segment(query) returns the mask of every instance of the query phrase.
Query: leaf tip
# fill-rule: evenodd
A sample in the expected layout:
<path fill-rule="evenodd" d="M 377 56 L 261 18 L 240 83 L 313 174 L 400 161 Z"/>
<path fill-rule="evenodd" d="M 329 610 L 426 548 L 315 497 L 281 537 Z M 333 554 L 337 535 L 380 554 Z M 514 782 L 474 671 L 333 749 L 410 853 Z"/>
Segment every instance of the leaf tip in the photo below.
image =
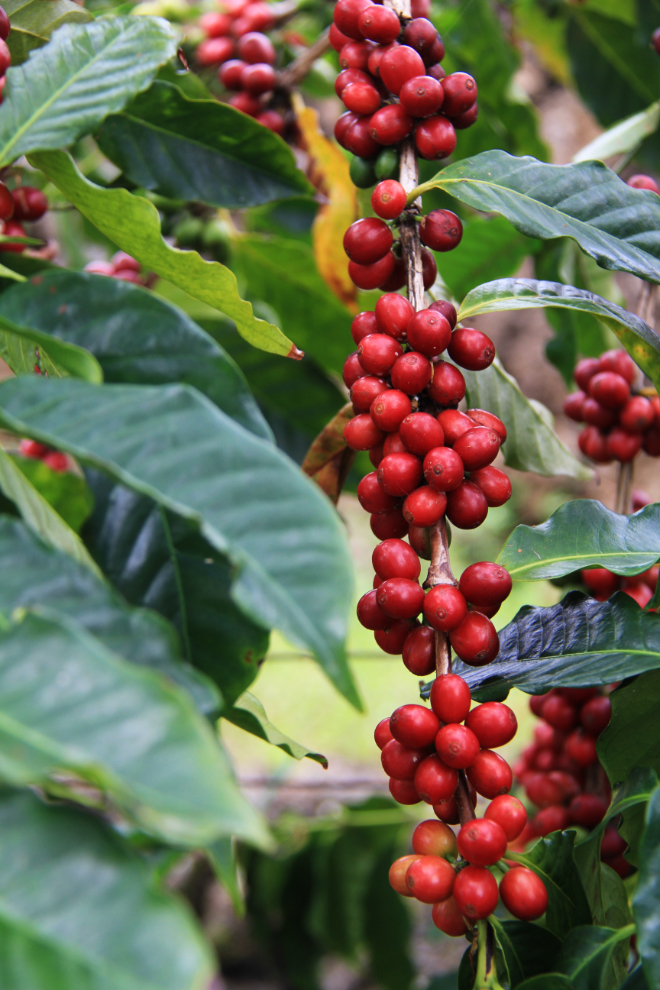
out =
<path fill-rule="evenodd" d="M 304 357 L 304 351 L 297 348 L 295 344 L 292 344 L 290 349 L 286 356 L 288 358 L 299 361 Z"/>

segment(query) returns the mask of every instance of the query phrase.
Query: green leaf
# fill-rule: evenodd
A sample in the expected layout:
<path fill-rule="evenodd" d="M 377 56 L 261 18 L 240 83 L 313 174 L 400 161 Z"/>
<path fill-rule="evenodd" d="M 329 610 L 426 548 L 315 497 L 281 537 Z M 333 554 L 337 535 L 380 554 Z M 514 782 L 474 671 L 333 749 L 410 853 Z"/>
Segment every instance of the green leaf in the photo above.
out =
<path fill-rule="evenodd" d="M 549 900 L 546 915 L 546 925 L 550 932 L 562 939 L 574 927 L 591 923 L 591 915 L 583 887 L 576 869 L 573 855 L 575 831 L 553 832 L 541 839 L 524 854 L 514 853 L 508 854 L 511 858 L 532 870 L 542 879 L 548 892 Z"/>
<path fill-rule="evenodd" d="M 113 17 L 100 19 L 88 24 L 64 24 L 45 48 L 35 50 L 24 66 L 10 68 L 7 73 L 7 83 L 0 112 L 0 164 L 6 165 L 21 155 L 34 151 L 60 148 L 68 145 L 97 126 L 105 116 L 121 109 L 129 99 L 148 85 L 159 67 L 176 53 L 176 36 L 170 25 L 162 18 Z"/>
<path fill-rule="evenodd" d="M 649 801 L 646 814 L 646 826 L 640 850 L 640 861 L 637 885 L 632 902 L 633 913 L 637 927 L 637 948 L 642 960 L 643 969 L 650 987 L 656 987 L 660 979 L 660 933 L 658 929 L 658 914 L 660 905 L 660 789 L 656 788 Z"/>
<path fill-rule="evenodd" d="M 223 712 L 223 717 L 235 725 L 275 746 L 279 747 L 289 755 L 298 760 L 308 757 L 317 762 L 327 769 L 328 761 L 323 755 L 312 751 L 307 747 L 296 742 L 276 728 L 269 720 L 262 703 L 250 692 L 246 692 L 238 698 L 233 707 Z"/>
<path fill-rule="evenodd" d="M 615 334 L 636 363 L 660 387 L 660 341 L 655 333 L 645 322 L 635 315 L 592 293 L 557 283 L 524 279 L 503 279 L 481 285 L 475 289 L 463 300 L 458 319 L 464 321 L 482 313 L 535 308 L 563 308 L 588 313 L 607 325 Z"/>
<path fill-rule="evenodd" d="M 236 852 L 236 840 L 231 837 L 222 837 L 210 845 L 206 850 L 218 880 L 226 889 L 231 899 L 234 910 L 238 917 L 242 917 L 245 913 L 245 903 L 238 871 L 238 862 Z"/>
<path fill-rule="evenodd" d="M 103 189 L 84 178 L 70 157 L 62 152 L 49 152 L 30 155 L 31 164 L 43 171 L 53 183 L 77 208 L 90 221 L 119 247 L 129 253 L 147 268 L 183 289 L 190 295 L 221 311 L 234 320 L 239 333 L 254 346 L 270 352 L 287 356 L 298 356 L 296 348 L 277 327 L 255 317 L 251 304 L 242 300 L 239 295 L 235 276 L 228 268 L 216 262 L 206 262 L 194 251 L 181 251 L 170 247 L 162 240 L 158 210 L 143 197 L 133 196 L 124 189 Z"/>
<path fill-rule="evenodd" d="M 610 128 L 581 149 L 573 158 L 574 163 L 589 160 L 603 160 L 619 155 L 633 153 L 645 139 L 655 132 L 660 124 L 660 101 L 656 101 L 645 109 L 621 121 Z"/>
<path fill-rule="evenodd" d="M 282 139 L 252 118 L 228 105 L 214 101 L 189 99 L 176 87 L 168 83 L 156 81 L 147 92 L 141 94 L 120 112 L 107 117 L 96 137 L 101 150 L 136 185 L 174 199 L 199 201 L 220 207 L 243 208 L 306 193 L 313 196 L 313 189 L 298 168 L 292 151 Z"/>
<path fill-rule="evenodd" d="M 343 526 L 328 500 L 283 454 L 242 428 L 189 386 L 95 386 L 73 380 L 61 381 L 22 378 L 0 384 L 0 421 L 15 432 L 36 437 L 76 456 L 82 463 L 99 468 L 121 483 L 157 501 L 164 508 L 190 521 L 221 554 L 228 556 L 239 574 L 231 592 L 235 602 L 263 628 L 279 628 L 291 639 L 310 648 L 336 687 L 355 704 L 360 704 L 342 647 L 352 595 L 352 569 Z"/>
<path fill-rule="evenodd" d="M 525 921 L 506 921 L 502 922 L 493 915 L 488 919 L 495 932 L 495 938 L 500 948 L 509 979 L 510 986 L 514 988 L 527 978 L 552 970 L 561 946 L 559 939 L 548 930 Z"/>
<path fill-rule="evenodd" d="M 100 366 L 94 357 L 78 345 L 54 339 L 46 332 L 30 327 L 19 325 L 0 315 L 0 355 L 15 374 L 34 374 L 36 369 L 51 376 L 62 377 L 71 376 L 97 383 L 103 382 L 103 374 Z"/>
<path fill-rule="evenodd" d="M 612 956 L 621 942 L 628 941 L 636 929 L 632 924 L 619 930 L 591 925 L 579 926 L 567 933 L 556 963 L 556 968 L 567 975 L 576 990 L 591 990 L 604 986 L 605 973 L 612 961 Z"/>
<path fill-rule="evenodd" d="M 99 365 L 99 373 L 106 381 L 145 384 L 160 384 L 177 381 L 190 384 L 206 395 L 222 410 L 256 435 L 270 440 L 272 434 L 250 393 L 243 375 L 229 355 L 182 312 L 149 291 L 130 283 L 91 274 L 58 270 L 34 276 L 23 286 L 16 286 L 0 295 L 0 320 L 21 318 L 29 327 L 42 331 L 42 336 L 54 346 L 75 347 Z"/>
<path fill-rule="evenodd" d="M 517 990 L 576 990 L 569 978 L 562 974 L 551 972 L 533 977 L 518 985 Z"/>
<path fill-rule="evenodd" d="M 42 461 L 21 456 L 13 458 L 15 466 L 23 473 L 30 483 L 46 500 L 70 528 L 77 533 L 93 509 L 93 498 L 90 490 L 84 479 L 70 471 L 55 471 Z"/>
<path fill-rule="evenodd" d="M 0 775 L 11 784 L 40 786 L 82 802 L 99 805 L 105 799 L 87 788 L 81 791 L 74 777 L 92 783 L 141 828 L 165 841 L 192 846 L 203 845 L 224 834 L 236 834 L 255 842 L 268 842 L 264 826 L 239 792 L 228 762 L 209 724 L 196 712 L 188 696 L 154 672 L 124 661 L 62 614 L 30 611 L 0 636 Z M 19 692 L 16 688 L 17 675 L 22 683 Z"/>
<path fill-rule="evenodd" d="M 448 166 L 431 180 L 411 192 L 410 201 L 429 189 L 440 188 L 477 210 L 502 214 L 520 231 L 528 236 L 546 239 L 569 236 L 603 268 L 626 271 L 652 282 L 660 282 L 660 200 L 650 191 L 632 189 L 601 162 L 585 162 L 573 165 L 548 165 L 529 157 L 515 158 L 501 151 L 491 151 Z"/>
<path fill-rule="evenodd" d="M 548 477 L 560 475 L 586 480 L 592 477 L 593 471 L 580 462 L 559 439 L 551 425 L 551 414 L 542 404 L 527 398 L 522 392 L 517 382 L 502 366 L 497 358 L 490 367 L 480 372 L 462 371 L 467 387 L 468 406 L 487 409 L 499 416 L 507 426 L 508 438 L 502 448 L 505 464 L 518 470 L 529 471 Z"/>
<path fill-rule="evenodd" d="M 576 499 L 563 504 L 546 522 L 536 526 L 518 525 L 507 540 L 497 561 L 508 570 L 514 580 L 525 581 L 557 578 L 591 566 L 604 567 L 618 574 L 629 576 L 643 572 L 660 559 L 660 504 L 649 505 L 631 516 L 621 515 L 610 510 L 599 501 L 588 499 Z"/>
<path fill-rule="evenodd" d="M 632 770 L 638 767 L 651 768 L 660 775 L 660 731 L 657 721 L 657 707 L 660 701 L 660 671 L 653 670 L 611 693 L 612 717 L 609 725 L 599 738 L 598 743 L 599 757 L 613 785 L 625 781 Z M 642 613 L 659 627 L 660 622 L 656 616 Z"/>
<path fill-rule="evenodd" d="M 209 983 L 214 967 L 209 948 L 191 913 L 179 900 L 155 886 L 149 866 L 115 833 L 91 816 L 72 808 L 47 806 L 31 793 L 3 792 L 0 796 L 0 827 L 3 838 L 0 848 L 0 972 L 3 986 L 16 990 L 130 990 L 197 990 Z"/>
<path fill-rule="evenodd" d="M 621 990 L 650 990 L 649 984 L 647 982 L 644 973 L 643 966 L 639 965 L 633 970 L 621 986 Z"/>
<path fill-rule="evenodd" d="M 221 700 L 213 684 L 182 660 L 179 640 L 172 626 L 151 610 L 130 607 L 113 587 L 65 554 L 46 545 L 16 519 L 0 514 L 0 558 L 3 562 L 3 580 L 0 584 L 0 612 L 6 624 L 16 609 L 41 607 L 62 615 L 75 622 L 110 651 L 126 660 L 152 669 L 186 690 L 202 713 L 211 715 L 220 709 Z"/>
<path fill-rule="evenodd" d="M 6 0 L 3 6 L 11 22 L 11 30 L 7 40 L 13 66 L 19 65 L 26 60 L 31 50 L 45 45 L 55 30 L 66 23 L 85 23 L 93 19 L 90 13 L 71 0 L 51 0 L 46 5 L 40 0 Z"/>

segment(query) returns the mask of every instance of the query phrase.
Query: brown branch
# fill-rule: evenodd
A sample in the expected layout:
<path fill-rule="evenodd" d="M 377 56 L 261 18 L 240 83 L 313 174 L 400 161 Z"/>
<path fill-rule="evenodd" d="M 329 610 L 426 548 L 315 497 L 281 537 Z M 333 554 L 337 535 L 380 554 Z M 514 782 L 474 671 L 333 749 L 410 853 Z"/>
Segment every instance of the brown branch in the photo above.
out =
<path fill-rule="evenodd" d="M 312 45 L 280 73 L 278 80 L 278 88 L 288 89 L 297 85 L 309 72 L 315 60 L 331 47 L 329 40 L 329 29 L 326 29 Z"/>
<path fill-rule="evenodd" d="M 465 772 L 460 769 L 458 783 L 455 795 L 458 807 L 460 824 L 463 825 L 472 820 L 476 817 L 466 778 Z"/>

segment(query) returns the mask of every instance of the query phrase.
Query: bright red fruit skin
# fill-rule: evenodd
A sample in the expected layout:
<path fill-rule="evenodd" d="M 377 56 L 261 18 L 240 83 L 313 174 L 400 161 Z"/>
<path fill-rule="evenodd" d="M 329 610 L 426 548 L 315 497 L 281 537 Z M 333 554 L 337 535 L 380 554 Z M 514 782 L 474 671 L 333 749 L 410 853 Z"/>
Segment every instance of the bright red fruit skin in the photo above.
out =
<path fill-rule="evenodd" d="M 610 722 L 611 716 L 611 702 L 608 696 L 600 695 L 586 702 L 583 706 L 580 712 L 580 720 L 585 729 L 597 738 Z"/>
<path fill-rule="evenodd" d="M 403 85 L 400 92 L 400 101 L 405 111 L 410 117 L 417 118 L 425 117 L 435 113 L 440 109 L 444 99 L 444 93 L 442 84 L 431 76 L 421 75 L 407 80 Z"/>
<path fill-rule="evenodd" d="M 455 249 L 462 239 L 463 231 L 463 226 L 459 217 L 451 211 L 438 209 L 433 211 L 423 218 L 420 224 L 420 237 L 424 245 L 436 251 L 444 252 Z"/>
<path fill-rule="evenodd" d="M 444 361 L 440 361 L 435 365 L 432 382 L 428 389 L 430 397 L 440 406 L 446 407 L 455 406 L 464 398 L 466 390 L 465 381 L 459 369 Z"/>
<path fill-rule="evenodd" d="M 380 394 L 388 389 L 387 383 L 382 379 L 375 376 L 364 375 L 358 378 L 351 388 L 350 395 L 355 411 L 364 413 L 369 411 L 373 402 Z"/>
<path fill-rule="evenodd" d="M 347 37 L 357 40 L 361 40 L 363 36 L 358 25 L 358 20 L 361 13 L 366 9 L 372 7 L 372 0 L 338 0 L 333 11 L 333 20 L 339 31 Z"/>
<path fill-rule="evenodd" d="M 372 138 L 380 145 L 387 146 L 397 144 L 411 132 L 413 127 L 413 120 L 405 111 L 401 104 L 389 104 L 382 107 L 371 116 L 369 127 L 369 132 Z"/>
<path fill-rule="evenodd" d="M 396 509 L 389 513 L 372 514 L 370 520 L 370 526 L 374 534 L 378 539 L 382 540 L 390 538 L 402 538 L 407 535 L 409 526 L 400 509 Z M 370 450 L 370 458 L 374 449 Z"/>
<path fill-rule="evenodd" d="M 276 59 L 276 54 L 274 46 L 268 37 L 260 32 L 253 31 L 245 34 L 239 39 L 237 46 L 237 53 L 239 58 L 251 64 L 258 63 L 267 63 L 274 66 Z"/>
<path fill-rule="evenodd" d="M 357 607 L 357 615 L 358 619 L 363 626 L 371 631 L 387 629 L 390 623 L 390 618 L 379 608 L 377 600 L 377 591 L 374 589 L 364 594 L 359 601 Z"/>
<path fill-rule="evenodd" d="M 370 414 L 378 427 L 389 434 L 398 429 L 403 419 L 411 413 L 411 403 L 409 398 L 404 392 L 393 389 L 382 393 L 375 398 L 370 408 Z"/>
<path fill-rule="evenodd" d="M 457 140 L 455 130 L 449 119 L 441 114 L 437 114 L 423 119 L 417 125 L 415 129 L 415 143 L 418 150 L 425 159 L 432 160 L 441 159 L 449 156 L 455 149 Z"/>
<path fill-rule="evenodd" d="M 422 800 L 429 804 L 435 805 L 441 801 L 450 799 L 454 794 L 458 781 L 458 772 L 444 764 L 437 755 L 428 755 L 419 765 L 415 774 L 415 785 Z"/>
<path fill-rule="evenodd" d="M 403 745 L 394 739 L 386 744 L 381 752 L 381 760 L 385 773 L 389 776 L 401 780 L 414 780 L 417 770 L 427 758 L 428 749 L 411 749 Z"/>
<path fill-rule="evenodd" d="M 535 920 L 544 914 L 548 905 L 548 893 L 542 880 L 530 870 L 524 867 L 517 867 L 507 872 L 500 883 L 500 895 L 505 906 L 514 917 L 527 921 Z"/>
<path fill-rule="evenodd" d="M 506 834 L 500 825 L 491 819 L 483 818 L 477 818 L 465 824 L 460 830 L 457 839 L 458 848 L 461 855 L 473 865 L 483 867 L 493 865 L 505 854 L 507 846 L 507 839 Z"/>
<path fill-rule="evenodd" d="M 402 422 L 399 430 L 401 438 L 407 450 L 420 457 L 424 457 L 429 450 L 443 445 L 444 439 L 444 434 L 441 426 L 437 419 L 428 413 L 416 412 L 407 416 Z"/>
<path fill-rule="evenodd" d="M 517 730 L 517 720 L 515 714 L 508 706 L 498 702 L 486 702 L 473 709 L 466 719 L 466 726 L 470 728 L 476 736 L 482 748 L 487 749 L 493 749 L 504 745 L 514 738 Z"/>
<path fill-rule="evenodd" d="M 482 524 L 486 517 L 488 510 L 488 502 L 480 487 L 472 481 L 464 481 L 449 492 L 446 514 L 454 526 L 463 529 L 473 529 Z"/>
<path fill-rule="evenodd" d="M 393 10 L 375 4 L 363 9 L 358 18 L 358 26 L 363 36 L 380 44 L 389 44 L 398 38 L 401 28 L 399 19 Z"/>
<path fill-rule="evenodd" d="M 344 429 L 343 434 L 344 438 L 351 449 L 358 450 L 368 450 L 380 443 L 385 439 L 385 434 L 376 427 L 370 415 L 366 414 L 361 414 L 352 418 Z"/>
<path fill-rule="evenodd" d="M 435 670 L 435 638 L 433 630 L 427 626 L 419 626 L 408 634 L 403 647 L 402 656 L 405 667 L 415 676 L 422 677 L 429 675 Z"/>
<path fill-rule="evenodd" d="M 405 497 L 417 488 L 421 482 L 423 474 L 421 461 L 412 454 L 408 453 L 396 453 L 387 455 L 380 463 L 377 470 L 378 481 L 386 492 L 396 497 Z"/>
<path fill-rule="evenodd" d="M 588 386 L 588 394 L 605 407 L 615 409 L 625 405 L 630 396 L 629 382 L 614 371 L 599 372 L 589 379 Z"/>
<path fill-rule="evenodd" d="M 512 587 L 512 580 L 507 570 L 499 565 L 485 561 L 470 565 L 462 574 L 459 583 L 460 590 L 471 604 L 479 606 L 489 606 L 501 604 L 510 594 Z"/>
<path fill-rule="evenodd" d="M 388 629 L 384 630 L 378 630 L 374 632 L 374 637 L 379 647 L 386 653 L 393 655 L 400 655 L 406 640 L 411 630 L 415 628 L 416 624 L 416 620 L 391 620 Z"/>
<path fill-rule="evenodd" d="M 435 525 L 444 514 L 446 508 L 447 500 L 445 493 L 436 491 L 428 486 L 422 486 L 410 494 L 403 503 L 403 516 L 408 523 L 416 526 L 427 527 Z"/>
<path fill-rule="evenodd" d="M 35 221 L 41 218 L 46 212 L 48 208 L 48 200 L 42 191 L 34 187 L 26 186 L 22 186 L 13 190 L 12 195 L 14 202 L 14 207 L 13 218 L 18 221 Z"/>
<path fill-rule="evenodd" d="M 468 685 L 459 675 L 451 674 L 437 676 L 431 687 L 430 700 L 432 709 L 441 721 L 447 723 L 458 723 L 463 721 L 467 716 L 470 709 L 471 699 L 471 693 Z"/>
<path fill-rule="evenodd" d="M 344 250 L 351 260 L 361 265 L 370 265 L 380 260 L 389 252 L 393 242 L 392 234 L 385 222 L 377 218 L 366 218 L 353 222 L 344 235 Z"/>
<path fill-rule="evenodd" d="M 408 704 L 400 707 L 392 714 L 390 721 L 390 729 L 392 736 L 405 746 L 412 748 L 424 748 L 433 744 L 439 729 L 439 720 L 432 710 L 416 704 Z"/>
<path fill-rule="evenodd" d="M 500 450 L 500 437 L 493 431 L 481 426 L 477 426 L 461 435 L 454 443 L 453 449 L 461 458 L 467 471 L 475 471 L 487 466 L 494 460 Z"/>
<path fill-rule="evenodd" d="M 426 594 L 423 605 L 425 618 L 431 627 L 443 632 L 448 632 L 457 627 L 465 618 L 467 614 L 467 604 L 463 596 L 458 589 L 451 585 L 437 585 Z"/>
<path fill-rule="evenodd" d="M 453 895 L 459 910 L 463 916 L 473 921 L 486 919 L 495 909 L 499 898 L 498 884 L 492 874 L 486 867 L 467 866 L 457 876 L 454 885 Z"/>
<path fill-rule="evenodd" d="M 394 510 L 399 503 L 397 499 L 386 494 L 378 483 L 375 471 L 364 476 L 358 484 L 357 493 L 360 503 L 365 510 L 370 513 L 385 513 Z M 419 562 L 418 569 L 414 577 L 419 576 Z M 400 576 L 394 573 L 387 576 Z"/>
<path fill-rule="evenodd" d="M 414 852 L 420 855 L 432 855 L 445 857 L 455 857 L 457 853 L 457 845 L 455 833 L 444 823 L 433 818 L 420 823 L 415 829 L 412 836 L 412 847 Z"/>
<path fill-rule="evenodd" d="M 625 379 L 629 385 L 633 384 L 636 378 L 637 370 L 635 363 L 627 352 L 621 349 L 614 349 L 603 353 L 598 360 L 598 370 L 601 372 L 609 371 L 617 373 Z"/>
<path fill-rule="evenodd" d="M 429 451 L 424 458 L 423 473 L 429 485 L 438 491 L 447 492 L 457 488 L 462 482 L 464 477 L 464 468 L 462 460 L 451 448 L 443 447 L 436 447 Z"/>
<path fill-rule="evenodd" d="M 382 750 L 386 744 L 392 740 L 393 738 L 390 728 L 390 720 L 386 718 L 380 721 L 376 727 L 374 734 L 375 741 L 379 749 Z"/>
<path fill-rule="evenodd" d="M 470 729 L 462 725 L 450 724 L 442 727 L 437 734 L 435 741 L 436 750 L 441 759 L 449 766 L 455 769 L 465 769 L 473 764 L 480 749 L 479 742 Z"/>
<path fill-rule="evenodd" d="M 398 96 L 404 83 L 411 78 L 424 75 L 425 71 L 424 63 L 420 55 L 413 49 L 406 45 L 399 45 L 385 53 L 380 62 L 379 68 L 380 76 L 389 91 Z"/>
<path fill-rule="evenodd" d="M 408 300 L 397 293 L 387 293 L 378 299 L 375 308 L 375 317 L 378 329 L 382 333 L 389 335 L 400 341 L 405 337 L 408 325 L 414 314 L 413 308 Z"/>
<path fill-rule="evenodd" d="M 404 577 L 414 581 L 418 580 L 421 570 L 421 564 L 415 552 L 410 545 L 399 539 L 391 539 L 385 541 L 375 548 L 372 555 L 372 564 L 377 575 L 384 581 L 395 577 Z"/>
<path fill-rule="evenodd" d="M 489 337 L 480 331 L 466 327 L 458 327 L 452 334 L 451 340 L 448 346 L 448 352 L 450 356 L 459 366 L 472 371 L 480 371 L 490 366 L 495 356 L 495 348 Z"/>
<path fill-rule="evenodd" d="M 429 383 L 433 374 L 433 367 L 430 361 L 423 355 L 414 351 L 408 351 L 396 360 L 391 372 L 391 379 L 393 387 L 413 396 L 421 392 Z"/>
<path fill-rule="evenodd" d="M 528 817 L 524 806 L 520 800 L 510 795 L 500 795 L 492 800 L 485 812 L 484 817 L 497 822 L 503 829 L 509 842 L 514 841 L 522 832 L 527 822 Z"/>
<path fill-rule="evenodd" d="M 399 803 L 405 805 L 414 805 L 419 804 L 421 800 L 412 781 L 401 781 L 391 778 L 389 779 L 389 789 L 392 797 Z"/>
<path fill-rule="evenodd" d="M 353 320 L 351 326 L 351 334 L 356 346 L 367 336 L 377 332 L 377 326 L 375 312 L 365 311 L 356 315 Z"/>
<path fill-rule="evenodd" d="M 406 875 L 406 882 L 409 890 L 415 898 L 424 903 L 433 904 L 443 900 L 450 896 L 453 888 L 456 875 L 452 866 L 443 857 L 426 855 L 418 858 L 409 866 Z"/>
<path fill-rule="evenodd" d="M 459 909 L 454 897 L 450 896 L 444 900 L 433 905 L 432 914 L 432 919 L 436 927 L 445 934 L 454 937 L 458 937 L 466 934 L 469 930 L 468 926 Z"/>
<path fill-rule="evenodd" d="M 497 754 L 489 750 L 481 750 L 474 763 L 467 771 L 468 779 L 478 793 L 487 798 L 493 799 L 499 795 L 508 793 L 512 785 L 513 779 L 511 768 L 505 760 Z"/>
<path fill-rule="evenodd" d="M 473 77 L 464 72 L 456 72 L 446 76 L 442 83 L 445 94 L 444 111 L 450 117 L 462 114 L 469 110 L 475 103 L 478 93 L 477 84 Z"/>
<path fill-rule="evenodd" d="M 481 489 L 486 499 L 488 507 L 497 507 L 503 505 L 511 497 L 512 489 L 510 480 L 506 474 L 498 469 L 491 466 L 487 466 L 471 474 L 471 481 Z"/>
<path fill-rule="evenodd" d="M 408 341 L 413 348 L 428 357 L 436 357 L 445 350 L 451 338 L 451 327 L 447 319 L 441 314 L 430 309 L 418 311 L 409 322 L 407 328 Z"/>
<path fill-rule="evenodd" d="M 407 195 L 403 186 L 395 180 L 389 179 L 380 182 L 375 188 L 371 197 L 371 204 L 374 211 L 381 218 L 390 220 L 395 219 L 399 216 L 405 207 L 407 199 Z"/>
<path fill-rule="evenodd" d="M 394 269 L 396 262 L 395 256 L 390 252 L 374 264 L 366 265 L 361 265 L 350 260 L 348 267 L 350 277 L 354 284 L 365 291 L 378 288 L 391 274 Z"/>
<path fill-rule="evenodd" d="M 406 874 L 408 867 L 419 857 L 413 854 L 401 857 L 392 864 L 389 871 L 389 882 L 393 889 L 402 896 L 409 897 L 413 896 L 406 884 Z"/>

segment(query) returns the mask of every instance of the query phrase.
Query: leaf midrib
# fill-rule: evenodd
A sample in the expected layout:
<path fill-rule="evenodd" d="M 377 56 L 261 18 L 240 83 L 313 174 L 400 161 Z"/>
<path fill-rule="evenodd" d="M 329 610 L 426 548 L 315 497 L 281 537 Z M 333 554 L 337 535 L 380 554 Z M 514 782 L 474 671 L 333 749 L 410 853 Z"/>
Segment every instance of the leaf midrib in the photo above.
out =
<path fill-rule="evenodd" d="M 615 51 L 602 35 L 597 32 L 581 12 L 573 9 L 572 13 L 585 34 L 597 50 L 601 52 L 619 74 L 638 95 L 651 104 L 654 100 L 654 94 L 644 86 L 638 84 L 642 81 L 634 73 L 629 71 L 626 61 L 620 59 Z"/>
<path fill-rule="evenodd" d="M 649 551 L 639 550 L 637 551 L 631 551 L 596 554 L 568 554 L 557 557 L 550 557 L 544 558 L 537 562 L 532 562 L 517 568 L 507 568 L 510 575 L 525 573 L 543 567 L 550 566 L 555 563 L 566 561 L 607 558 L 608 559 L 625 559 L 626 557 L 651 552 Z M 654 561 L 660 559 L 660 550 L 654 557 Z M 643 573 L 649 567 L 642 567 L 638 573 Z"/>

